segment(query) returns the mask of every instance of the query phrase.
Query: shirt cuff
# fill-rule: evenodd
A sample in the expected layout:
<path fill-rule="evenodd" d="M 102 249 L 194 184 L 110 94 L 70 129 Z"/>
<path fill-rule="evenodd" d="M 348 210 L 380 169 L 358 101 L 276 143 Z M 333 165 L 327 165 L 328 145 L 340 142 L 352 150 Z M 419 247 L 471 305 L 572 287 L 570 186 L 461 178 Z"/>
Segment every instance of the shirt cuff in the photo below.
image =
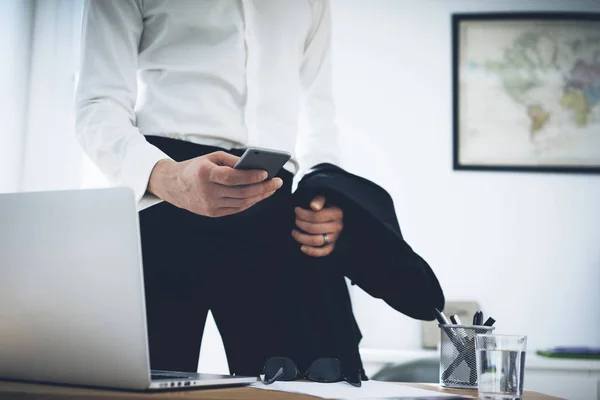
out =
<path fill-rule="evenodd" d="M 164 159 L 172 159 L 156 147 L 147 142 L 142 136 L 140 140 L 133 144 L 123 161 L 121 169 L 121 184 L 130 187 L 134 190 L 136 200 L 138 207 L 138 211 L 156 204 L 163 200 L 147 192 L 148 183 L 153 169 L 157 162 Z"/>

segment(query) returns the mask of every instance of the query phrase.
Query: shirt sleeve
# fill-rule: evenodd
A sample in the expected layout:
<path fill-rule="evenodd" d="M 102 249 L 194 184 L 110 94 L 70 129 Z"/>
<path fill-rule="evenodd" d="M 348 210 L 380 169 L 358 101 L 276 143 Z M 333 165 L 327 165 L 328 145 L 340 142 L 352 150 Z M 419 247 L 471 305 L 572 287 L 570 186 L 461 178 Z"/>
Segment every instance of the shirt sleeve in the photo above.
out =
<path fill-rule="evenodd" d="M 137 96 L 137 71 L 138 47 L 143 28 L 143 18 L 139 3 L 135 0 L 108 1 L 104 0 L 87 0 L 84 10 L 80 67 L 75 99 L 76 135 L 85 152 L 113 184 L 130 187 L 134 190 L 136 201 L 140 202 L 144 196 L 144 202 L 148 205 L 158 202 L 158 198 L 146 193 L 148 181 L 152 170 L 158 160 L 170 158 L 157 148 L 147 142 L 136 126 L 136 118 L 134 110 Z"/>
<path fill-rule="evenodd" d="M 340 164 L 340 150 L 338 129 L 335 120 L 335 113 L 332 93 L 331 34 L 332 29 L 330 4 L 328 0 L 313 0 L 313 25 L 308 36 L 300 72 L 301 83 L 303 88 L 302 121 L 296 149 L 300 170 L 304 172 L 316 165 L 322 163 Z"/>

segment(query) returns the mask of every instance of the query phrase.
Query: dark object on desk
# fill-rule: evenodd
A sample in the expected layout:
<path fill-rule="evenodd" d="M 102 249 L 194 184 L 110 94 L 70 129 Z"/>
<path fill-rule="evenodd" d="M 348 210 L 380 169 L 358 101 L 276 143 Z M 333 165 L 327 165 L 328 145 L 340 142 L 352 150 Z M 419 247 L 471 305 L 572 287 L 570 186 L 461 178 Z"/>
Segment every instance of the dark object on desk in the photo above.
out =
<path fill-rule="evenodd" d="M 445 302 L 442 290 L 435 275 L 429 266 L 404 240 L 397 219 L 392 198 L 383 188 L 363 178 L 351 174 L 331 164 L 321 164 L 309 172 L 300 182 L 294 195 L 296 205 L 306 208 L 315 195 L 325 195 L 328 203 L 337 205 L 344 210 L 344 230 L 333 253 L 329 257 L 316 258 L 308 256 L 299 251 L 297 243 L 292 242 L 289 262 L 282 264 L 282 272 L 289 283 L 279 292 L 274 288 L 272 295 L 273 302 L 264 307 L 275 312 L 278 306 L 284 328 L 278 354 L 272 356 L 287 356 L 296 362 L 300 370 L 304 370 L 316 359 L 322 357 L 336 357 L 342 361 L 345 376 L 352 376 L 362 368 L 358 347 L 362 336 L 354 316 L 345 277 L 374 297 L 382 299 L 396 310 L 416 319 L 433 320 L 432 310 L 437 307 L 442 310 Z"/>
<path fill-rule="evenodd" d="M 301 372 L 294 361 L 286 357 L 271 357 L 265 363 L 263 373 L 264 377 L 263 382 L 266 386 L 278 381 L 292 381 L 304 379 L 315 382 L 328 383 L 332 383 L 344 381 L 355 387 L 361 387 L 361 383 L 362 377 L 359 371 L 354 376 L 350 377 L 344 375 L 342 365 L 340 359 L 328 357 L 318 359 L 312 362 L 308 369 Z"/>
<path fill-rule="evenodd" d="M 538 350 L 536 353 L 541 356 L 554 358 L 575 359 L 600 360 L 600 348 L 578 347 L 556 347 L 548 349 L 542 350 Z"/>
<path fill-rule="evenodd" d="M 483 325 L 486 326 L 493 326 L 496 321 L 491 317 L 489 317 Z"/>

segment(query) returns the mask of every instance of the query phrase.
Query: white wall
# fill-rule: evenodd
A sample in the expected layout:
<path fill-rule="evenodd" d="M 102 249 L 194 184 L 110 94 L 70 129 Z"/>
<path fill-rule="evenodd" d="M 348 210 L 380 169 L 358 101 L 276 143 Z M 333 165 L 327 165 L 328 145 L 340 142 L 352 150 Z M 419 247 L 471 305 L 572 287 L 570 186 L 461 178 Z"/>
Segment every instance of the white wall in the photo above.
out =
<path fill-rule="evenodd" d="M 528 334 L 530 350 L 553 345 L 581 345 L 600 346 L 600 176 L 516 173 L 468 172 L 452 171 L 451 57 L 450 15 L 454 12 L 536 10 L 600 10 L 600 2 L 552 1 L 332 0 L 334 25 L 334 66 L 335 94 L 342 133 L 346 131 L 345 152 L 346 167 L 385 186 L 393 196 L 401 226 L 407 240 L 432 266 L 440 280 L 448 300 L 474 299 L 483 305 L 484 312 L 498 319 L 496 333 Z M 396 312 L 386 305 L 353 288 L 354 308 L 364 336 L 362 347 L 379 348 L 420 348 L 420 324 Z"/>
<path fill-rule="evenodd" d="M 30 52 L 32 21 L 32 2 L 25 0 L 1 0 L 0 5 L 0 192 L 17 191 L 20 187 L 20 181 L 22 170 L 23 137 L 22 133 L 25 122 L 25 114 L 27 105 L 26 96 L 28 88 L 28 76 Z"/>
<path fill-rule="evenodd" d="M 23 153 L 24 165 L 22 180 L 22 190 L 37 190 L 71 189 L 80 187 L 83 176 L 82 165 L 83 152 L 74 135 L 73 97 L 78 55 L 81 17 L 83 8 L 83 0 L 42 0 L 36 2 L 35 11 L 29 94 L 28 122 L 25 132 L 25 149 Z"/>

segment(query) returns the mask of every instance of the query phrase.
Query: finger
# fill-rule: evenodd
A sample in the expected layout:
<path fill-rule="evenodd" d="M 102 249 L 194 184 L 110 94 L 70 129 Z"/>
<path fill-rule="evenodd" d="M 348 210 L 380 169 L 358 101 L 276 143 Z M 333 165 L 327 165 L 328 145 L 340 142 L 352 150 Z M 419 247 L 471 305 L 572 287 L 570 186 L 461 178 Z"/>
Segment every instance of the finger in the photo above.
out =
<path fill-rule="evenodd" d="M 227 186 L 231 186 L 248 185 L 262 182 L 266 179 L 268 175 L 266 171 L 260 170 L 237 170 L 227 166 L 216 166 L 211 170 L 210 181 L 216 183 Z"/>
<path fill-rule="evenodd" d="M 342 221 L 331 222 L 325 223 L 312 223 L 300 220 L 297 217 L 296 222 L 296 226 L 306 233 L 315 235 L 320 234 L 336 232 L 341 232 L 343 227 Z"/>
<path fill-rule="evenodd" d="M 321 257 L 326 256 L 332 253 L 336 245 L 332 243 L 328 245 L 321 247 L 316 247 L 304 246 L 306 245 L 301 246 L 301 251 L 306 254 L 313 257 Z"/>
<path fill-rule="evenodd" d="M 310 206 L 314 211 L 318 211 L 322 209 L 325 205 L 326 201 L 326 198 L 323 196 L 317 196 L 311 201 Z"/>
<path fill-rule="evenodd" d="M 304 245 L 315 247 L 321 247 L 325 245 L 325 240 L 322 234 L 318 235 L 312 235 L 304 233 L 294 229 L 292 231 L 292 235 L 297 242 Z M 331 232 L 327 233 L 330 244 L 336 242 L 340 234 L 335 232 Z"/>
<path fill-rule="evenodd" d="M 215 164 L 219 166 L 223 166 L 232 167 L 239 161 L 239 157 L 222 151 L 216 151 L 218 152 L 211 153 L 206 157 Z"/>
<path fill-rule="evenodd" d="M 232 187 L 230 186 L 218 185 L 218 191 L 217 196 L 225 198 L 230 198 L 241 199 L 248 198 L 275 191 L 283 186 L 283 182 L 281 178 L 273 178 L 271 180 L 255 184 L 243 186 Z"/>
<path fill-rule="evenodd" d="M 274 194 L 276 190 L 268 192 L 259 194 L 251 197 L 243 198 L 224 198 L 219 201 L 220 206 L 226 208 L 232 207 L 237 208 L 242 208 L 246 209 L 267 198 Z"/>
<path fill-rule="evenodd" d="M 330 222 L 340 220 L 343 218 L 343 214 L 342 210 L 336 207 L 327 207 L 319 211 L 315 211 L 304 209 L 300 207 L 296 207 L 295 210 L 296 217 L 304 221 L 308 222 L 317 223 Z"/>

